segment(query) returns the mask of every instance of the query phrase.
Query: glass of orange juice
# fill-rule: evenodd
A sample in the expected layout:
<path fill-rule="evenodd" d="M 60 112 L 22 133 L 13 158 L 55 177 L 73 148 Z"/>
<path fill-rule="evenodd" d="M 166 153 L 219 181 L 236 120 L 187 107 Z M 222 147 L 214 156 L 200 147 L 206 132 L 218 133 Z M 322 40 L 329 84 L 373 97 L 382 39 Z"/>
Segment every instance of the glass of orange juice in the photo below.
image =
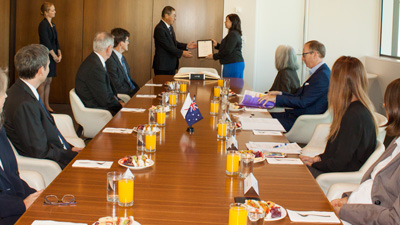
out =
<path fill-rule="evenodd" d="M 158 108 L 157 111 L 157 124 L 160 126 L 165 126 L 166 120 L 166 112 L 165 110 L 162 106 Z"/>
<path fill-rule="evenodd" d="M 187 83 L 185 82 L 181 82 L 180 85 L 180 93 L 186 93 L 187 91 Z"/>
<path fill-rule="evenodd" d="M 219 100 L 215 99 L 213 99 L 212 101 L 211 99 L 210 110 L 210 114 L 213 115 L 217 115 L 219 111 Z"/>
<path fill-rule="evenodd" d="M 219 80 L 218 78 L 218 86 L 223 87 L 224 81 L 224 80 L 220 78 Z"/>
<path fill-rule="evenodd" d="M 233 150 L 229 150 L 227 153 L 226 170 L 226 174 L 232 176 L 237 175 L 238 173 L 239 167 L 239 163 L 240 155 L 237 151 Z"/>
<path fill-rule="evenodd" d="M 145 147 L 146 147 L 145 151 L 148 152 L 155 152 L 156 150 L 156 133 L 157 132 L 149 130 L 151 131 L 146 131 L 145 138 Z"/>
<path fill-rule="evenodd" d="M 231 205 L 230 203 L 229 218 L 229 225 L 246 225 L 247 223 L 247 212 L 245 207 L 240 203 L 232 203 Z"/>
<path fill-rule="evenodd" d="M 124 207 L 128 207 L 133 205 L 134 201 L 134 177 L 128 177 L 130 178 L 125 177 L 121 177 L 118 181 L 118 205 Z"/>
<path fill-rule="evenodd" d="M 217 134 L 217 138 L 220 139 L 225 139 L 227 134 L 227 125 L 226 121 L 225 121 L 221 119 L 220 119 L 217 126 L 218 133 Z"/>
<path fill-rule="evenodd" d="M 219 86 L 214 86 L 214 97 L 219 98 L 221 94 L 221 87 Z"/>
<path fill-rule="evenodd" d="M 176 106 L 177 102 L 177 93 L 173 92 L 170 92 L 169 95 L 169 104 L 172 106 Z"/>

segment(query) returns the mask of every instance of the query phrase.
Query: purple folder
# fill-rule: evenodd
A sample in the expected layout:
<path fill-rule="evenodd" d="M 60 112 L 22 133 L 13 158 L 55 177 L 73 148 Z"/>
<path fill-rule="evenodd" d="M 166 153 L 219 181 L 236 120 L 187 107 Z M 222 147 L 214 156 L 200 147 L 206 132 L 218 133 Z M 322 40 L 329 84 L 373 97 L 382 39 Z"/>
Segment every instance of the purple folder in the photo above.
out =
<path fill-rule="evenodd" d="M 248 106 L 248 107 L 265 108 L 271 108 L 275 107 L 275 103 L 270 101 L 269 101 L 264 105 L 266 106 L 262 105 L 266 102 L 265 101 L 257 102 L 259 98 L 260 97 L 253 97 L 249 95 L 245 95 L 242 100 L 241 105 Z"/>

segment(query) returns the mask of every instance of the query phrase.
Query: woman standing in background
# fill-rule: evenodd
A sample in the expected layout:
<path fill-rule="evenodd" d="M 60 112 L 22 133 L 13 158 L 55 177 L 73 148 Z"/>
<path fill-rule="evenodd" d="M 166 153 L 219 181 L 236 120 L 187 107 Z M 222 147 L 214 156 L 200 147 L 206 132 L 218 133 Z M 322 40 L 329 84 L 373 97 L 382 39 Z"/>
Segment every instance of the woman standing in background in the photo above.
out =
<path fill-rule="evenodd" d="M 57 31 L 54 23 L 52 23 L 52 20 L 55 16 L 56 12 L 54 4 L 49 2 L 44 2 L 41 7 L 41 14 L 44 18 L 39 25 L 38 31 L 39 35 L 40 43 L 49 49 L 50 66 L 49 64 L 50 71 L 46 80 L 43 84 L 39 86 L 38 91 L 43 103 L 48 111 L 52 113 L 55 112 L 51 108 L 49 104 L 50 86 L 51 86 L 52 78 L 56 76 L 56 63 L 61 62 L 62 56 L 59 44 L 58 39 Z"/>
<path fill-rule="evenodd" d="M 206 57 L 208 59 L 220 60 L 220 62 L 223 66 L 223 71 L 222 73 L 223 77 L 228 77 L 243 78 L 243 73 L 245 66 L 244 61 L 241 50 L 242 48 L 242 39 L 241 22 L 239 16 L 236 14 L 229 14 L 226 18 L 225 22 L 225 26 L 229 31 L 225 38 L 221 42 L 219 45 L 215 40 L 212 39 L 214 47 L 220 51 L 214 54 L 211 54 Z"/>

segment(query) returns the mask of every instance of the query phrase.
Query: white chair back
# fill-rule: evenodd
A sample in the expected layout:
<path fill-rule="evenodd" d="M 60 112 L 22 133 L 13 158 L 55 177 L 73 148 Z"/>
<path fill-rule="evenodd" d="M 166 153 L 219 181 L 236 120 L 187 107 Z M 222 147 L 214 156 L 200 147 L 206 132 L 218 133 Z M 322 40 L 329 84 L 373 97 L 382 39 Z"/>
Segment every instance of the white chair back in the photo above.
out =
<path fill-rule="evenodd" d="M 379 113 L 375 112 L 375 118 L 378 126 L 378 130 L 377 139 L 378 141 L 383 143 L 386 135 L 386 131 L 384 126 L 387 122 L 388 121 L 386 117 Z"/>
<path fill-rule="evenodd" d="M 85 137 L 92 138 L 99 133 L 102 128 L 112 119 L 112 115 L 108 110 L 91 108 L 86 108 L 75 91 L 75 89 L 71 89 L 70 94 L 70 98 L 71 106 L 75 120 L 79 124 L 83 127 L 83 134 Z"/>
<path fill-rule="evenodd" d="M 56 125 L 60 132 L 67 141 L 69 143 L 76 147 L 79 147 L 84 148 L 85 144 L 83 140 L 77 136 L 76 132 L 73 125 L 73 122 L 70 116 L 65 114 L 52 114 L 54 118 Z"/>
<path fill-rule="evenodd" d="M 43 176 L 39 173 L 35 171 L 27 170 L 19 170 L 20 176 L 20 178 L 26 182 L 30 187 L 38 191 L 38 190 L 42 190 L 46 188 L 45 182 Z"/>

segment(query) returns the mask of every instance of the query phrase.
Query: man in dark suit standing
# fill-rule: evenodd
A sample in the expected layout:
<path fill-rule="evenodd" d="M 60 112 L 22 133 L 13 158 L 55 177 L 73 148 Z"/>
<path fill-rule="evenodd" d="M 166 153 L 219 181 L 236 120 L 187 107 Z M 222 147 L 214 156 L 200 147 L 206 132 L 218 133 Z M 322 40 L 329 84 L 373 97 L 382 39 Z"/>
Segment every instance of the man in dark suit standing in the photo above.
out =
<path fill-rule="evenodd" d="M 111 32 L 111 34 L 114 38 L 114 48 L 110 57 L 106 62 L 107 72 L 110 78 L 113 85 L 118 93 L 125 94 L 129 95 L 131 97 L 141 88 L 135 83 L 131 77 L 130 68 L 125 58 L 122 54 L 127 51 L 130 41 L 129 39 L 130 35 L 128 31 L 124 29 L 120 28 L 114 28 Z"/>
<path fill-rule="evenodd" d="M 105 61 L 111 56 L 114 40 L 110 33 L 102 32 L 96 34 L 93 43 L 93 51 L 82 63 L 77 72 L 75 83 L 75 91 L 85 106 L 89 108 L 107 109 L 114 116 L 124 105 L 123 101 L 118 98 L 115 88 L 112 86 L 111 81 L 107 73 Z"/>
<path fill-rule="evenodd" d="M 19 154 L 25 156 L 53 160 L 59 164 L 63 169 L 77 154 L 82 148 L 73 147 L 66 141 L 57 128 L 54 120 L 52 116 L 45 108 L 38 94 L 37 89 L 46 79 L 49 72 L 49 51 L 45 46 L 37 44 L 33 44 L 24 47 L 17 52 L 15 56 L 15 64 L 20 79 L 17 80 L 7 92 L 8 97 L 4 105 L 5 117 L 4 125 L 8 137 L 14 145 Z"/>
<path fill-rule="evenodd" d="M 259 102 L 266 100 L 264 104 L 268 101 L 275 102 L 275 107 L 287 107 L 293 109 L 286 109 L 284 113 L 271 113 L 272 117 L 277 118 L 284 128 L 288 131 L 291 129 L 295 121 L 300 115 L 307 114 L 322 114 L 327 110 L 328 104 L 327 94 L 329 90 L 330 74 L 330 69 L 323 61 L 326 51 L 324 45 L 316 40 L 313 40 L 306 43 L 303 48 L 302 59 L 308 68 L 310 68 L 310 76 L 304 84 L 293 94 L 277 91 L 271 91 L 265 97 L 260 98 Z"/>
<path fill-rule="evenodd" d="M 191 58 L 192 56 L 191 52 L 187 51 L 187 49 L 192 49 L 197 47 L 196 43 L 192 42 L 188 43 L 189 44 L 177 42 L 174 30 L 172 26 L 176 19 L 176 13 L 174 8 L 170 6 L 165 6 L 162 12 L 162 19 L 157 25 L 154 30 L 155 52 L 153 63 L 153 67 L 155 75 L 175 75 L 176 70 L 179 64 L 179 58 L 182 56 L 187 58 Z"/>

